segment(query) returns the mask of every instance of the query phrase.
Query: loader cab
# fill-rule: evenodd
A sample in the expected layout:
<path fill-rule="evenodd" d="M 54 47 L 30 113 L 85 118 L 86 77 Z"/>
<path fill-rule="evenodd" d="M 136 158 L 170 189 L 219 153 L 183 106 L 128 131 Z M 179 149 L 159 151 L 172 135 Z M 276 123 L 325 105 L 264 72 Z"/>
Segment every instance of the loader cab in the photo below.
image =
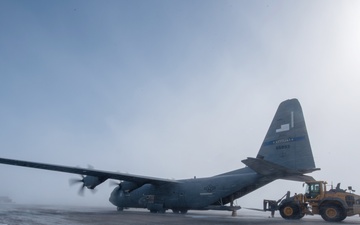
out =
<path fill-rule="evenodd" d="M 313 199 L 320 198 L 321 194 L 322 194 L 324 189 L 323 188 L 324 185 L 323 182 L 308 182 L 307 184 L 306 182 L 305 197 L 308 199 Z"/>

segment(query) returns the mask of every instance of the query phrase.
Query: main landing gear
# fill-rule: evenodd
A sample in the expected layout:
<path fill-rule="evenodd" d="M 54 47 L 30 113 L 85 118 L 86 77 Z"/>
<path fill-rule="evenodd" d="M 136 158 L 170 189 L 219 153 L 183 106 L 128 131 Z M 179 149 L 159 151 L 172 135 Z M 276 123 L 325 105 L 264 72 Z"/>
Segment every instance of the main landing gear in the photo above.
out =
<path fill-rule="evenodd" d="M 189 210 L 183 209 L 172 209 L 173 213 L 176 214 L 186 214 L 188 211 Z"/>

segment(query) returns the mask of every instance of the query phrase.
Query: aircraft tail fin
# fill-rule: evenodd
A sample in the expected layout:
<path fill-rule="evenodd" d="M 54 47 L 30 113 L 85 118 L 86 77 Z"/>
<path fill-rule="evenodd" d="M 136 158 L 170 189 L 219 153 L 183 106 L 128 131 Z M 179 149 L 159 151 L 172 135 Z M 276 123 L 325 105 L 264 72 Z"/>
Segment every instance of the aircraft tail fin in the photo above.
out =
<path fill-rule="evenodd" d="M 315 165 L 303 114 L 299 101 L 296 99 L 291 99 L 285 101 L 280 104 L 267 133 L 256 158 L 249 158 L 242 161 L 246 165 L 258 173 L 264 175 L 273 175 L 279 178 L 305 181 L 314 178 L 302 174 L 319 170 Z"/>

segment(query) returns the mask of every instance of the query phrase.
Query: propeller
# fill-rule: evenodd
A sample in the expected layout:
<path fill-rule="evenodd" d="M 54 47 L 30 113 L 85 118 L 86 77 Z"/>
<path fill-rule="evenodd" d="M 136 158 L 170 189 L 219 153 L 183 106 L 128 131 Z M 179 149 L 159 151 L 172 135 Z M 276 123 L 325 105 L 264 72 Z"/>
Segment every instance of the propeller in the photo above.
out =
<path fill-rule="evenodd" d="M 122 181 L 118 182 L 111 180 L 109 182 L 110 187 L 111 186 L 116 186 L 120 187 L 116 190 L 120 191 L 120 190 L 126 193 L 128 193 L 138 188 L 139 186 L 138 184 L 133 182 L 127 181 Z"/>
<path fill-rule="evenodd" d="M 80 178 L 71 178 L 69 181 L 69 185 L 72 186 L 78 183 L 82 183 L 78 192 L 79 195 L 82 196 L 84 195 L 84 191 L 85 185 L 84 180 L 85 176 L 83 175 L 79 175 L 82 177 Z"/>
<path fill-rule="evenodd" d="M 117 187 L 113 190 L 116 192 L 113 192 L 117 194 L 115 195 L 120 195 L 121 192 L 123 192 L 122 187 L 122 182 L 124 181 L 118 181 L 118 182 L 113 180 L 109 180 L 109 186 L 112 187 L 112 186 L 116 186 Z"/>
<path fill-rule="evenodd" d="M 78 195 L 83 196 L 84 196 L 85 187 L 87 187 L 86 183 L 85 185 L 86 180 L 86 176 L 82 175 L 79 176 L 82 178 L 73 178 L 69 179 L 69 185 L 72 186 L 79 183 L 82 183 L 78 192 Z M 94 193 L 97 191 L 94 189 L 89 189 Z"/>

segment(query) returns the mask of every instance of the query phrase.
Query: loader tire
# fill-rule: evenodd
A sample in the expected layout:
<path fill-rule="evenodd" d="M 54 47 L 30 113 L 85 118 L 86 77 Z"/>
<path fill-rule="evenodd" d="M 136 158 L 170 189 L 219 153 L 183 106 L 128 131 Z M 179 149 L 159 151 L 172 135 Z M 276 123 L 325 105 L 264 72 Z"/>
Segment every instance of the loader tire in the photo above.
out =
<path fill-rule="evenodd" d="M 291 203 L 286 203 L 284 204 L 279 208 L 280 214 L 284 219 L 293 220 L 297 220 L 301 219 L 304 215 L 301 211 L 301 210 L 298 204 L 293 203 L 289 202 Z"/>
<path fill-rule="evenodd" d="M 326 204 L 328 205 L 321 206 L 320 209 L 320 214 L 322 218 L 326 221 L 333 222 L 339 222 L 343 220 L 347 217 L 345 210 L 340 206 L 336 204 Z"/>

